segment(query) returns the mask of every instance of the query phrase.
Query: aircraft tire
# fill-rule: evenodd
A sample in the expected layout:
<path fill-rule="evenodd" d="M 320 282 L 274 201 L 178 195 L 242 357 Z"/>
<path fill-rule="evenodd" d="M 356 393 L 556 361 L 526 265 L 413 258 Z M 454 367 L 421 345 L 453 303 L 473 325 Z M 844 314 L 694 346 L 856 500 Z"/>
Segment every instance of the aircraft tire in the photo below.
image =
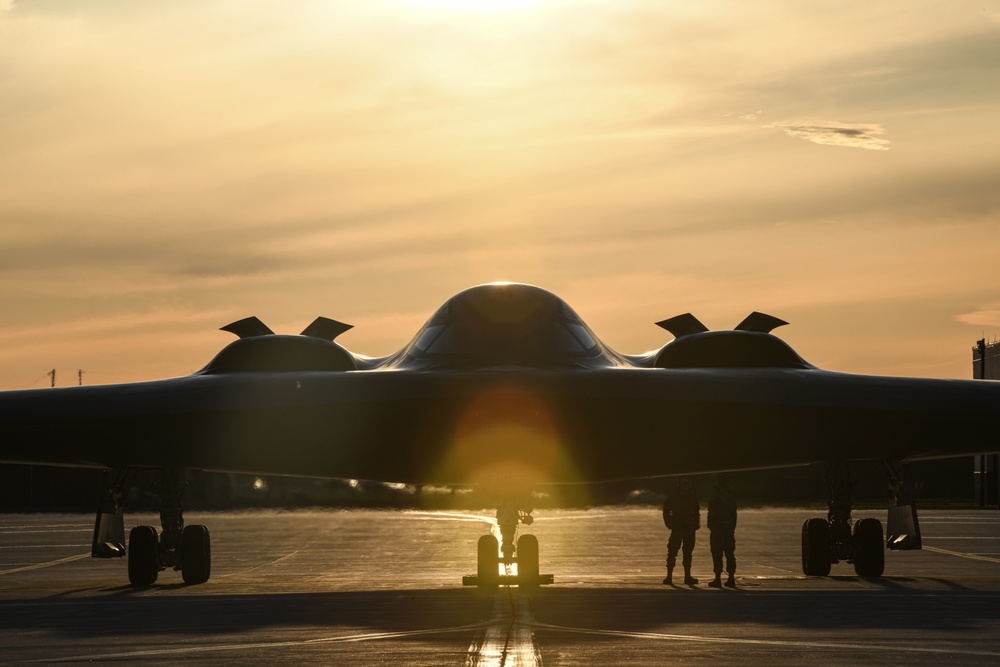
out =
<path fill-rule="evenodd" d="M 528 583 L 520 585 L 536 585 L 539 578 L 539 550 L 537 536 L 530 534 L 525 534 L 518 539 L 517 546 L 517 556 L 518 578 Z"/>
<path fill-rule="evenodd" d="M 498 583 L 499 578 L 498 573 L 498 551 L 499 545 L 496 537 L 491 534 L 480 536 L 477 547 L 477 566 L 478 584 L 480 588 L 488 588 L 495 587 Z"/>
<path fill-rule="evenodd" d="M 158 538 L 155 528 L 151 526 L 135 526 L 130 532 L 128 546 L 128 573 L 130 583 L 134 586 L 149 586 L 156 582 L 159 570 L 159 555 Z"/>
<path fill-rule="evenodd" d="M 831 568 L 832 547 L 829 522 L 822 518 L 813 518 L 805 521 L 802 528 L 802 566 L 804 574 L 808 576 L 828 576 Z"/>
<path fill-rule="evenodd" d="M 209 579 L 211 571 L 211 547 L 209 530 L 203 525 L 189 525 L 183 530 L 181 546 L 181 571 L 184 582 L 188 584 L 200 584 L 205 582 Z"/>
<path fill-rule="evenodd" d="M 876 578 L 881 577 L 884 571 L 884 539 L 882 525 L 878 519 L 867 518 L 854 523 L 854 555 L 853 562 L 856 574 L 860 577 L 867 578 Z"/>

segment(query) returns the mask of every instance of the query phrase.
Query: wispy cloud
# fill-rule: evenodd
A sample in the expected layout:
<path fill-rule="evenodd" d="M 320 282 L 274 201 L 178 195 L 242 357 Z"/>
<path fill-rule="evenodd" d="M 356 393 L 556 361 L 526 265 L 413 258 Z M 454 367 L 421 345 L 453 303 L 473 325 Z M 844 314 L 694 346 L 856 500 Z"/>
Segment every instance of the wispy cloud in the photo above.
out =
<path fill-rule="evenodd" d="M 1000 305 L 984 306 L 973 312 L 960 314 L 955 317 L 956 320 L 964 324 L 986 327 L 996 327 L 1000 326 Z"/>
<path fill-rule="evenodd" d="M 20 386 L 55 366 L 88 369 L 87 381 L 150 378 L 197 367 L 230 338 L 215 327 L 253 313 L 278 331 L 299 331 L 318 313 L 358 325 L 344 337 L 352 350 L 379 355 L 398 349 L 443 299 L 471 284 L 502 278 L 534 282 L 564 295 L 610 345 L 628 352 L 664 343 L 654 320 L 689 309 L 713 327 L 729 327 L 753 307 L 795 319 L 789 335 L 811 336 L 807 359 L 827 335 L 830 366 L 848 371 L 886 367 L 881 360 L 900 356 L 899 331 L 934 300 L 939 330 L 905 326 L 917 351 L 910 373 L 968 375 L 964 354 L 951 371 L 927 365 L 924 350 L 962 349 L 981 329 L 954 318 L 959 311 L 980 324 L 1000 307 L 981 282 L 1000 236 L 999 135 L 993 130 L 1000 105 L 1000 43 L 988 18 L 929 3 L 919 11 L 852 0 L 832 12 L 798 11 L 795 1 L 666 3 L 655 0 L 537 2 L 527 11 L 477 16 L 396 0 L 354 3 L 202 0 L 167 4 L 61 0 L 0 0 L 0 57 L 4 72 L 0 149 L 0 386 Z M 869 327 L 846 342 L 830 320 L 878 299 L 882 334 Z M 813 149 L 776 132 L 817 143 L 884 151 L 879 154 Z"/>
<path fill-rule="evenodd" d="M 872 150 L 888 150 L 889 141 L 878 137 L 884 133 L 882 126 L 875 124 L 847 124 L 834 121 L 784 121 L 768 125 L 764 127 L 780 129 L 790 136 L 799 138 L 819 144 L 851 147 Z"/>

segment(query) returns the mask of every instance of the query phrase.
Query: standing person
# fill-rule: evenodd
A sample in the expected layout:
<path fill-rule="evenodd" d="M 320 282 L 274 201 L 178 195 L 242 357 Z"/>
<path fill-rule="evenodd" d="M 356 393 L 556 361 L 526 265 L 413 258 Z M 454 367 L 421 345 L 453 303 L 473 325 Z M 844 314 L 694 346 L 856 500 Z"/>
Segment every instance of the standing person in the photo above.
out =
<path fill-rule="evenodd" d="M 708 526 L 710 530 L 710 547 L 715 575 L 715 579 L 707 585 L 717 588 L 722 587 L 721 576 L 723 565 L 723 554 L 725 556 L 728 578 L 724 586 L 736 588 L 734 576 L 736 570 L 735 547 L 735 532 L 737 521 L 737 504 L 724 476 L 718 475 L 708 505 Z"/>
<path fill-rule="evenodd" d="M 695 585 L 699 581 L 691 576 L 692 553 L 695 545 L 695 533 L 700 527 L 700 507 L 694 487 L 688 477 L 680 477 L 676 488 L 668 492 L 662 511 L 664 523 L 670 531 L 668 542 L 667 575 L 662 583 L 673 586 L 672 577 L 678 550 L 682 549 L 685 576 L 683 581 L 687 585 Z"/>

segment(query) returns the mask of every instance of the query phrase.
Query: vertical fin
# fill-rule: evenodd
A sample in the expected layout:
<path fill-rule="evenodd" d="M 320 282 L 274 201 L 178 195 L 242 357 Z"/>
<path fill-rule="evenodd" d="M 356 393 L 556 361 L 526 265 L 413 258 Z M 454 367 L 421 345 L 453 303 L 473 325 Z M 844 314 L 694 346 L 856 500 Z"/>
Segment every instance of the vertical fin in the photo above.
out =
<path fill-rule="evenodd" d="M 707 332 L 709 329 L 690 313 L 686 313 L 655 323 L 660 327 L 668 331 L 677 338 L 688 335 L 699 333 Z"/>
<path fill-rule="evenodd" d="M 301 332 L 301 335 L 333 341 L 335 338 L 353 327 L 353 325 L 346 324 L 338 321 L 323 317 L 317 317 L 314 321 Z"/>
<path fill-rule="evenodd" d="M 227 331 L 235 334 L 241 339 L 246 338 L 273 335 L 273 332 L 262 322 L 255 315 L 235 322 L 220 328 L 220 330 Z"/>
<path fill-rule="evenodd" d="M 761 333 L 770 333 L 774 328 L 789 324 L 787 322 L 775 317 L 760 312 L 754 311 L 735 327 L 734 330 Z"/>

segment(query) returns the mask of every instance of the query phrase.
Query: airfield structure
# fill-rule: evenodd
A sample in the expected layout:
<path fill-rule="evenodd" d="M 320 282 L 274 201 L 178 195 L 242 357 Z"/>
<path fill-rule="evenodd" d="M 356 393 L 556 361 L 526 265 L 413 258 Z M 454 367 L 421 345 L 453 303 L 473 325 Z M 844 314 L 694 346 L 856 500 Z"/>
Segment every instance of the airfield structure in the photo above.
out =
<path fill-rule="evenodd" d="M 1000 506 L 1000 457 L 1000 453 L 977 455 L 974 460 L 975 500 L 981 506 Z M 981 338 L 973 349 L 973 379 L 979 379 L 1000 380 L 1000 341 L 988 342 Z"/>

